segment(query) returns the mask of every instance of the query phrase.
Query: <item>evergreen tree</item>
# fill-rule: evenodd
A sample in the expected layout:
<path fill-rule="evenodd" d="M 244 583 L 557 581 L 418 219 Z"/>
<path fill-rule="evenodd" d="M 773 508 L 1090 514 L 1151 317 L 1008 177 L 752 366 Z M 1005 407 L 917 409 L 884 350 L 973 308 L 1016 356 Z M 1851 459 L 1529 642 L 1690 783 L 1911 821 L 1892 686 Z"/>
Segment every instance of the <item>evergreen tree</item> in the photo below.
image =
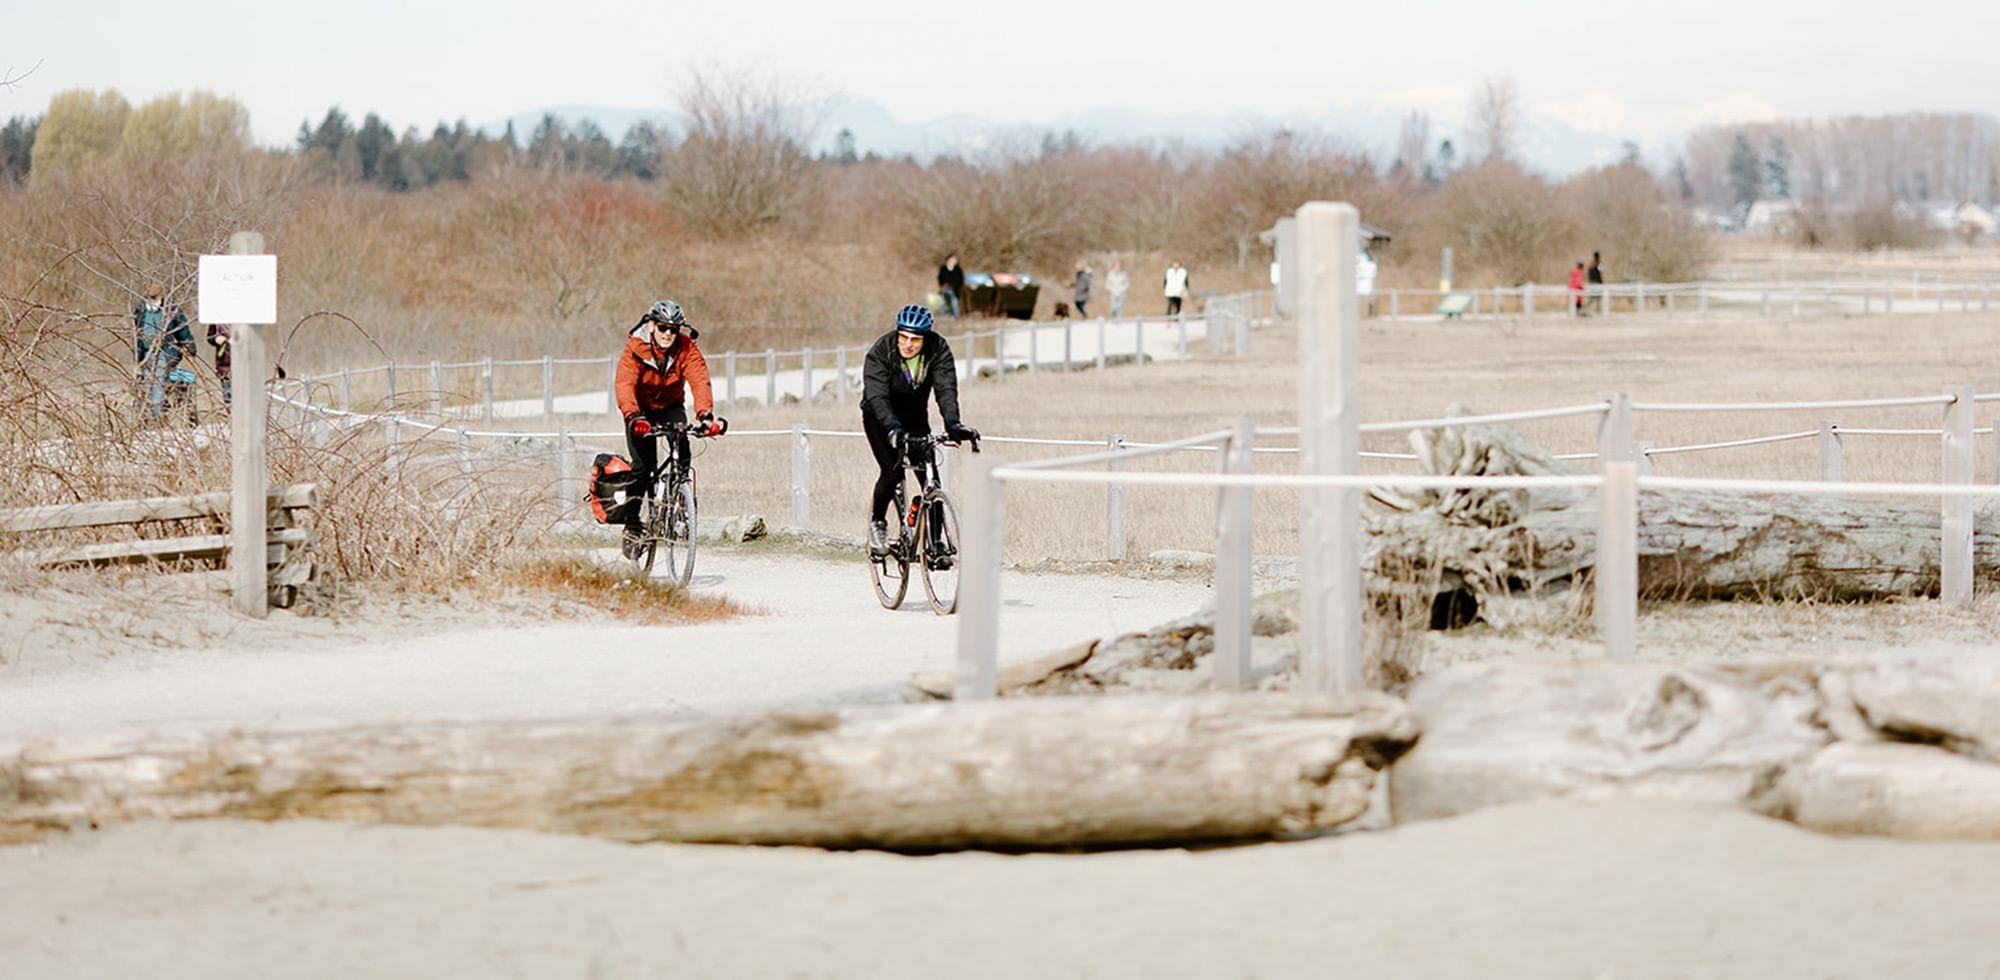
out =
<path fill-rule="evenodd" d="M 619 145 L 614 173 L 618 175 L 631 176 L 644 181 L 657 180 L 661 175 L 662 152 L 665 148 L 665 135 L 651 122 L 642 120 L 629 127 Z"/>
<path fill-rule="evenodd" d="M 1740 206 L 1747 206 L 1759 200 L 1763 193 L 1764 167 L 1756 151 L 1744 134 L 1739 132 L 1735 138 L 1727 168 L 1735 203 Z"/>
<path fill-rule="evenodd" d="M 10 119 L 4 128 L 0 128 L 0 183 L 25 181 L 30 174 L 32 163 L 32 152 L 36 134 L 40 121 L 39 117 L 27 117 L 17 116 Z"/>
<path fill-rule="evenodd" d="M 1677 157 L 1672 170 L 1675 189 L 1681 201 L 1685 203 L 1693 201 L 1695 192 L 1684 157 Z"/>
<path fill-rule="evenodd" d="M 1773 139 L 1769 157 L 1766 161 L 1766 180 L 1773 198 L 1787 201 L 1792 195 L 1790 177 L 1791 158 L 1787 143 L 1781 137 Z"/>
<path fill-rule="evenodd" d="M 850 165 L 858 162 L 856 139 L 850 128 L 842 128 L 836 136 L 836 147 L 833 162 L 842 165 Z"/>

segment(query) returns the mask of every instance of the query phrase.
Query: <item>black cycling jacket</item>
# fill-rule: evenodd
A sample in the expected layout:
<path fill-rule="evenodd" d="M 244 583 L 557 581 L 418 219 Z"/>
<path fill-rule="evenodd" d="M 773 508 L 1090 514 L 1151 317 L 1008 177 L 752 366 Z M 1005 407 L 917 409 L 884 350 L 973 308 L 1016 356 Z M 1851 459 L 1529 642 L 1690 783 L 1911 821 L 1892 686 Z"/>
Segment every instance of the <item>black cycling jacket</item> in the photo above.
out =
<path fill-rule="evenodd" d="M 927 404 L 934 391 L 942 419 L 948 429 L 960 422 L 955 364 L 948 342 L 935 331 L 926 336 L 922 352 L 926 365 L 925 377 L 914 383 L 905 376 L 901 356 L 897 348 L 897 332 L 891 329 L 869 349 L 864 361 L 862 411 L 884 429 L 900 428 L 913 434 L 929 433 Z"/>

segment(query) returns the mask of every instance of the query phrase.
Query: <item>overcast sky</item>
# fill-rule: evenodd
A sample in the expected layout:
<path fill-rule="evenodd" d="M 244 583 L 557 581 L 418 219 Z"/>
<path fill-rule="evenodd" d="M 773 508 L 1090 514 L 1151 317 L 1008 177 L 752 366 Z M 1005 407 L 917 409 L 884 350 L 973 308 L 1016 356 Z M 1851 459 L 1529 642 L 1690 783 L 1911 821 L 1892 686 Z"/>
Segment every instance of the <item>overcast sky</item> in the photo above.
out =
<path fill-rule="evenodd" d="M 0 71 L 41 67 L 0 99 L 0 117 L 38 113 L 56 90 L 115 87 L 136 103 L 165 92 L 204 87 L 244 101 L 260 142 L 287 142 L 300 122 L 337 103 L 355 116 L 376 110 L 397 127 L 465 117 L 476 124 L 550 106 L 666 107 L 691 64 L 759 68 L 798 81 L 813 91 L 874 99 L 910 123 L 964 111 L 1005 122 L 1032 123 L 1095 107 L 1211 113 L 1247 110 L 1274 113 L 1425 107 L 1442 126 L 1456 126 L 1471 90 L 1488 75 L 1514 77 L 1526 105 L 1588 131 L 1652 140 L 1710 121 L 1914 110 L 2000 112 L 2000 2 L 1964 0 L 1847 6 L 1819 0 L 1683 0 L 1679 4 L 1550 0 L 1379 0 L 1373 3 L 1177 2 L 1102 4 L 1041 0 L 979 4 L 905 0 L 844 4 L 812 0 L 671 2 L 506 0 L 445 4 L 412 0 L 283 5 L 261 0 L 6 0 Z"/>

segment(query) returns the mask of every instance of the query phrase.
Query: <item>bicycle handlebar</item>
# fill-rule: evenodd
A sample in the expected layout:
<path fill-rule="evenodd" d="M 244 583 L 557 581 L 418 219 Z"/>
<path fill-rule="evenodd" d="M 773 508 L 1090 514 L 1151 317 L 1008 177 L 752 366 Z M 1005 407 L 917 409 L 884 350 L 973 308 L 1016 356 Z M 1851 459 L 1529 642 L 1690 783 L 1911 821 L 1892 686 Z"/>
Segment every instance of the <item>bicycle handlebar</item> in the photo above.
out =
<path fill-rule="evenodd" d="M 656 437 L 671 435 L 686 435 L 693 438 L 712 438 L 722 434 L 711 429 L 712 423 L 669 422 L 656 425 L 649 424 L 650 430 L 646 435 Z"/>

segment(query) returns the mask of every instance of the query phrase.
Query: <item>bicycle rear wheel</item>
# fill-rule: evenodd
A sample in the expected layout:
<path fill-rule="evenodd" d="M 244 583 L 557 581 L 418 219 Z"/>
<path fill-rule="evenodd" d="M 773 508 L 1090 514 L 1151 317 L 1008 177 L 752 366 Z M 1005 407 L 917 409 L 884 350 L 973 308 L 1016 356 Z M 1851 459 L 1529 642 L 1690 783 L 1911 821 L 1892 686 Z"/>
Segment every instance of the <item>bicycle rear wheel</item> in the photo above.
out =
<path fill-rule="evenodd" d="M 667 570 L 671 581 L 676 587 L 685 588 L 691 583 L 695 564 L 697 517 L 693 485 L 689 482 L 681 482 L 671 494 L 662 527 L 667 556 Z"/>
<path fill-rule="evenodd" d="M 950 615 L 955 612 L 960 573 L 958 557 L 959 525 L 955 503 L 947 492 L 940 488 L 931 490 L 925 494 L 917 540 L 921 560 L 923 583 L 933 612 L 939 615 Z"/>
<path fill-rule="evenodd" d="M 909 580 L 909 564 L 906 558 L 898 553 L 897 541 L 892 538 L 890 542 L 892 553 L 878 556 L 871 552 L 868 556 L 871 579 L 877 599 L 884 608 L 893 610 L 899 608 L 907 592 Z"/>

